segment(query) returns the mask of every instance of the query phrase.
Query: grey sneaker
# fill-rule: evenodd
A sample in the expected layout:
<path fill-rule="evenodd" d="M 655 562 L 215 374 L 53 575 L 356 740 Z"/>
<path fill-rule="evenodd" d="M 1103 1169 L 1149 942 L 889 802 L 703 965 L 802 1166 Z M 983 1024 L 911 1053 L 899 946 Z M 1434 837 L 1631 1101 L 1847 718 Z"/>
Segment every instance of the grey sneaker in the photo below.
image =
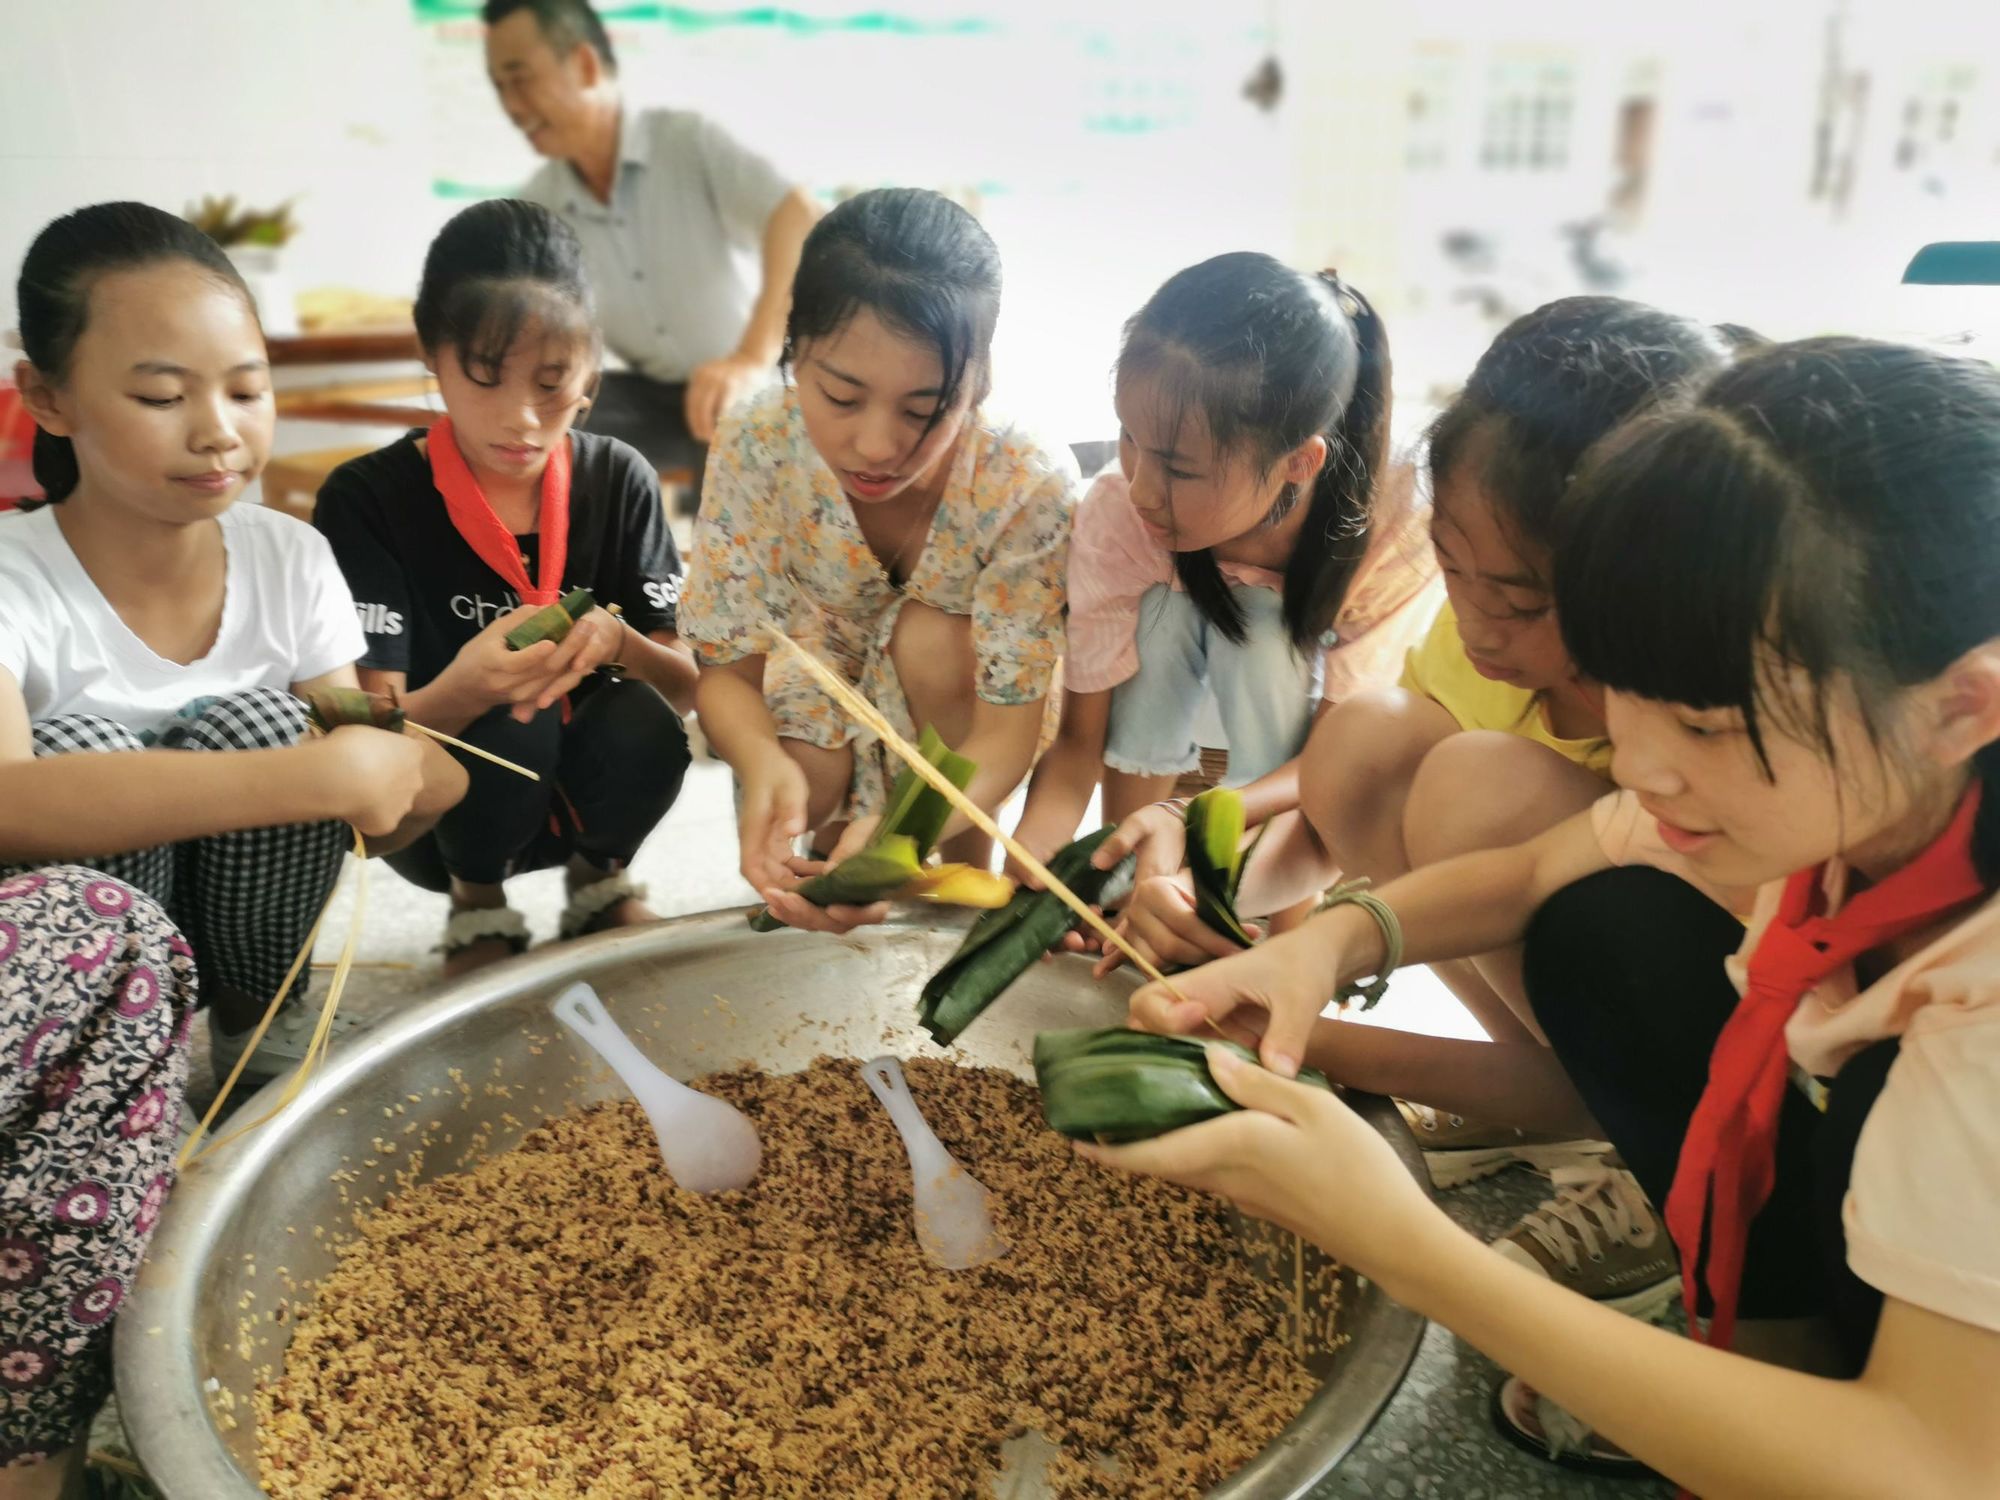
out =
<path fill-rule="evenodd" d="M 1612 1150 L 1608 1142 L 1567 1138 L 1478 1121 L 1399 1099 L 1396 1104 L 1423 1151 L 1432 1184 L 1441 1192 L 1493 1175 L 1518 1163 L 1548 1175 L 1560 1167 L 1583 1164 Z"/>
<path fill-rule="evenodd" d="M 1551 1176 L 1558 1191 L 1493 1244 L 1498 1253 L 1597 1302 L 1649 1322 L 1662 1317 L 1680 1293 L 1681 1281 L 1673 1245 L 1637 1180 L 1614 1158 L 1590 1164 L 1557 1168 Z"/>
<path fill-rule="evenodd" d="M 290 1072 L 304 1059 L 321 1014 L 320 1007 L 286 1001 L 245 1066 L 239 1084 L 257 1086 Z M 255 1031 L 254 1026 L 239 1033 L 227 1034 L 211 1020 L 210 1035 L 211 1062 L 217 1084 L 225 1082 Z M 366 1024 L 337 1013 L 327 1039 L 328 1050 L 364 1029 Z"/>

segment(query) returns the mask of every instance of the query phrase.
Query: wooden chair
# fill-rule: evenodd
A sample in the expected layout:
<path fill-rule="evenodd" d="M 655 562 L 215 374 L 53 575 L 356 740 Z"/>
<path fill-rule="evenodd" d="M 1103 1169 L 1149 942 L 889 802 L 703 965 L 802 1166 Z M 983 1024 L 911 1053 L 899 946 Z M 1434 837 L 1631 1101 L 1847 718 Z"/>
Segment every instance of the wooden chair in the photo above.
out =
<path fill-rule="evenodd" d="M 363 445 L 273 456 L 262 473 L 263 501 L 266 506 L 310 523 L 314 511 L 318 491 L 332 470 L 350 459 L 375 451 L 375 445 Z"/>

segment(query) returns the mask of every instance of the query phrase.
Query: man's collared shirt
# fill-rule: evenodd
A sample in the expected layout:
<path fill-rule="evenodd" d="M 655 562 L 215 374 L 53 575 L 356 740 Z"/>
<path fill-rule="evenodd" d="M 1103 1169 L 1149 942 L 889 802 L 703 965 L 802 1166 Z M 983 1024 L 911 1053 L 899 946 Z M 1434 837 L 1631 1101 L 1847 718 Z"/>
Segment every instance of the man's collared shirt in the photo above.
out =
<path fill-rule="evenodd" d="M 735 351 L 761 288 L 761 243 L 767 222 L 791 186 L 770 163 L 698 113 L 674 110 L 629 111 L 621 121 L 619 160 L 609 204 L 599 204 L 568 161 L 548 161 L 520 192 L 565 219 L 580 239 L 606 344 L 639 373 L 667 383 L 685 382 L 694 367 Z"/>

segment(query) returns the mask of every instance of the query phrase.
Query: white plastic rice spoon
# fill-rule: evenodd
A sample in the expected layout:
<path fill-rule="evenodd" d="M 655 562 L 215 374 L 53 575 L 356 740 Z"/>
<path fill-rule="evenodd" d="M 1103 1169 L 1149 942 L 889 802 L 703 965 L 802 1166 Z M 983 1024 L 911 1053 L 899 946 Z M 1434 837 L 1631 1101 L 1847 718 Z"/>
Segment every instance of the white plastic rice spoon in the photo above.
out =
<path fill-rule="evenodd" d="M 603 1059 L 633 1093 L 651 1123 L 668 1170 L 677 1186 L 699 1193 L 726 1191 L 746 1186 L 757 1175 L 762 1146 L 752 1121 L 732 1105 L 679 1083 L 647 1059 L 610 1016 L 590 985 L 579 982 L 567 988 L 552 1006 L 553 1013 Z"/>
<path fill-rule="evenodd" d="M 915 1229 L 920 1248 L 933 1260 L 949 1270 L 968 1269 L 1004 1256 L 1009 1248 L 994 1230 L 986 1189 L 952 1157 L 928 1126 L 910 1093 L 898 1059 L 884 1055 L 862 1064 L 863 1077 L 889 1114 L 903 1140 L 912 1170 Z"/>

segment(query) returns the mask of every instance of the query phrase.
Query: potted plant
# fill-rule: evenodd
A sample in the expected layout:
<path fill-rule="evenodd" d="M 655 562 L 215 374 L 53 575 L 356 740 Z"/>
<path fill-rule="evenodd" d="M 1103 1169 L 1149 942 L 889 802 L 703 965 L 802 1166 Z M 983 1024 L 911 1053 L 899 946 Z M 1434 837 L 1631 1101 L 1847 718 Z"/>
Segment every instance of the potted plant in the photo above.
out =
<path fill-rule="evenodd" d="M 299 332 L 296 298 L 284 263 L 283 248 L 297 232 L 292 199 L 268 211 L 240 207 L 234 195 L 220 198 L 209 196 L 186 210 L 183 216 L 222 246 L 252 294 L 267 334 L 290 335 Z"/>

